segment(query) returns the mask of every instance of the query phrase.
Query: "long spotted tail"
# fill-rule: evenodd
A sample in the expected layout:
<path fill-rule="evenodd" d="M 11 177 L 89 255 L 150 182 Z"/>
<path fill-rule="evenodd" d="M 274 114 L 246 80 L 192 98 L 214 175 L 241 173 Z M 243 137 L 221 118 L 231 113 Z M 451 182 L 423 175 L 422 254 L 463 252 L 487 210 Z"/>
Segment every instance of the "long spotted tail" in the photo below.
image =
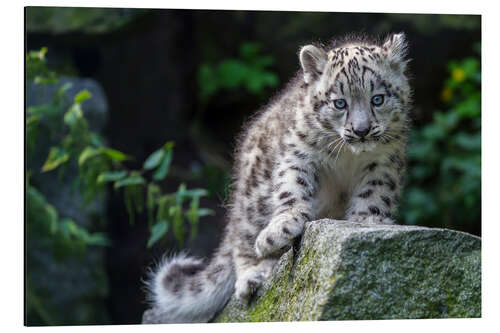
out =
<path fill-rule="evenodd" d="M 143 323 L 184 323 L 207 322 L 222 308 L 232 295 L 236 277 L 230 260 L 222 260 L 217 254 L 208 265 L 199 259 L 180 254 L 175 257 L 164 259 L 156 271 L 152 272 L 151 278 L 147 284 L 149 292 L 148 297 L 154 307 L 143 314 Z"/>

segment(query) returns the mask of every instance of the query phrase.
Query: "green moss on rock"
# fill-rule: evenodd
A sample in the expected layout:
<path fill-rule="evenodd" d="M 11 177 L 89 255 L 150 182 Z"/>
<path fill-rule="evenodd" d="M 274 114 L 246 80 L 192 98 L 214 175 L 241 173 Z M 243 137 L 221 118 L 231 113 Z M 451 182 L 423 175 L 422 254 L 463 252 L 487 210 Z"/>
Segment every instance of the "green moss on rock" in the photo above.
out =
<path fill-rule="evenodd" d="M 291 249 L 283 255 L 277 265 L 272 279 L 265 283 L 247 307 L 232 299 L 215 321 L 220 322 L 247 322 L 380 319 L 481 317 L 481 239 L 465 233 L 442 229 L 433 229 L 421 227 L 366 225 L 344 221 L 320 220 L 308 224 L 298 250 Z"/>

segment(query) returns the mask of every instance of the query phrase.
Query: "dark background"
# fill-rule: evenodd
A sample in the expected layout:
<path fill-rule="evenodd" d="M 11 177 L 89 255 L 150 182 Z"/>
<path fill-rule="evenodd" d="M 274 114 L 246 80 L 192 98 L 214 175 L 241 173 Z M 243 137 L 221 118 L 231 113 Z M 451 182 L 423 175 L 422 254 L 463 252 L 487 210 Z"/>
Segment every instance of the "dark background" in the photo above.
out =
<path fill-rule="evenodd" d="M 236 136 L 245 120 L 286 84 L 299 68 L 297 53 L 300 47 L 310 42 L 327 42 L 332 38 L 355 32 L 384 37 L 391 32 L 405 32 L 410 45 L 410 67 L 414 96 L 413 125 L 416 131 L 432 123 L 435 112 L 450 110 L 451 106 L 442 93 L 450 74 L 450 61 L 479 56 L 474 47 L 481 41 L 481 16 L 398 14 L 329 13 L 243 11 L 41 8 L 30 7 L 26 12 L 26 51 L 48 47 L 47 64 L 61 76 L 91 78 L 101 85 L 107 102 L 107 120 L 101 132 L 109 146 L 135 157 L 128 165 L 132 168 L 139 168 L 148 155 L 168 140 L 175 141 L 172 174 L 160 184 L 164 190 L 174 192 L 182 181 L 190 187 L 209 188 L 211 195 L 202 200 L 202 206 L 213 209 L 217 215 L 202 218 L 197 238 L 188 241 L 183 248 L 196 255 L 207 257 L 218 243 L 225 213 L 223 206 Z M 32 308 L 27 309 L 28 325 L 67 324 L 116 324 L 139 323 L 147 305 L 141 283 L 148 267 L 166 251 L 181 250 L 171 235 L 151 249 L 146 248 L 149 232 L 143 216 L 137 217 L 134 225 L 130 226 L 121 193 L 109 190 L 103 205 L 104 222 L 102 228 L 111 240 L 112 246 L 94 250 L 103 255 L 103 260 L 91 261 L 87 269 L 101 272 L 99 280 L 106 286 L 90 300 L 82 296 L 53 301 L 54 286 L 45 282 L 43 268 L 33 272 L 33 280 L 41 282 L 39 298 L 51 313 L 52 320 L 49 324 L 41 314 Z M 253 91 L 245 85 L 221 85 L 207 96 L 202 94 L 203 78 L 199 72 L 204 65 L 214 66 L 228 60 L 241 58 L 240 48 L 247 43 L 259 44 L 261 55 L 270 56 L 275 61 L 265 68 L 276 80 Z M 416 222 L 403 214 L 399 222 L 449 228 L 481 235 L 480 195 L 474 194 L 472 214 L 463 220 L 456 219 L 459 203 L 444 200 L 431 215 L 420 216 Z M 424 189 L 430 196 L 421 203 L 425 207 L 431 199 L 432 186 L 438 186 L 440 173 L 431 170 L 426 180 L 416 184 L 411 176 L 408 188 Z M 85 308 L 86 316 L 75 316 L 74 312 Z M 40 174 L 33 178 L 41 183 L 45 176 Z M 58 272 L 58 278 L 65 279 L 65 273 Z M 53 270 L 65 271 L 64 264 Z M 467 125 L 461 125 L 461 130 L 468 131 Z M 75 284 L 88 282 L 75 280 Z"/>

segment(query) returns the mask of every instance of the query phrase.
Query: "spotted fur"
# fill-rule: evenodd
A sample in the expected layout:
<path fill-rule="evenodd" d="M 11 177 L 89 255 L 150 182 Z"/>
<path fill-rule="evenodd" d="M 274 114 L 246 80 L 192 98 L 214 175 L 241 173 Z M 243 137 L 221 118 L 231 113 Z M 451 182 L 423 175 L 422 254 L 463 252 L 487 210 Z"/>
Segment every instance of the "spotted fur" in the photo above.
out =
<path fill-rule="evenodd" d="M 264 280 L 268 279 L 279 256 L 303 230 L 305 222 L 327 217 L 369 223 L 392 223 L 402 185 L 411 99 L 411 92 L 406 72 L 407 63 L 406 54 L 407 45 L 403 34 L 392 34 L 382 44 L 358 38 L 350 38 L 332 43 L 330 47 L 307 45 L 300 50 L 301 70 L 285 91 L 253 118 L 237 144 L 232 197 L 229 205 L 228 220 L 222 244 L 208 264 L 183 255 L 165 260 L 153 274 L 150 284 L 151 298 L 156 309 L 162 313 L 161 322 L 199 322 L 209 320 L 225 303 L 233 293 L 242 301 L 248 301 L 254 291 Z M 376 95 L 383 95 L 383 103 L 377 106 L 371 98 Z M 341 99 L 345 101 L 345 108 L 339 108 L 335 101 Z"/>

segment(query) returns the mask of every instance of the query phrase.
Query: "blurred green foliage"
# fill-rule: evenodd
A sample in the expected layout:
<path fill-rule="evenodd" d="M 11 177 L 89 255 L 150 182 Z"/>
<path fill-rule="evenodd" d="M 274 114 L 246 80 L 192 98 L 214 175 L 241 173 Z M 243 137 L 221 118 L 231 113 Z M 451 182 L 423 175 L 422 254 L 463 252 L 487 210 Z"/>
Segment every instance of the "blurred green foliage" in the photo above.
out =
<path fill-rule="evenodd" d="M 37 149 L 36 144 L 40 123 L 45 120 L 53 136 L 60 136 L 61 125 L 57 119 L 62 120 L 69 128 L 66 135 L 61 137 L 61 145 L 51 147 L 46 160 L 42 167 L 40 172 L 48 172 L 68 162 L 72 156 L 76 155 L 83 146 L 91 142 L 95 134 L 88 131 L 88 125 L 82 113 L 81 104 L 85 99 L 90 98 L 90 92 L 83 91 L 76 95 L 73 103 L 67 112 L 63 114 L 61 109 L 62 97 L 69 88 L 69 85 L 63 85 L 52 98 L 51 104 L 27 107 L 26 127 L 27 163 L 26 201 L 27 205 L 27 232 L 40 228 L 56 239 L 67 241 L 69 251 L 70 245 L 81 244 L 77 246 L 90 245 L 108 245 L 109 243 L 102 233 L 90 234 L 83 228 L 78 226 L 73 220 L 67 218 L 59 219 L 57 210 L 46 200 L 42 193 L 30 183 L 30 178 L 37 171 L 32 168 L 34 150 Z M 47 49 L 43 48 L 39 51 L 30 51 L 26 58 L 26 66 L 27 80 L 31 80 L 36 84 L 57 83 L 57 76 L 44 65 Z M 95 188 L 85 187 L 87 191 L 95 192 Z"/>
<path fill-rule="evenodd" d="M 405 223 L 445 227 L 466 230 L 476 230 L 480 227 L 481 215 L 481 82 L 480 45 L 476 46 L 477 55 L 458 61 L 451 61 L 448 66 L 449 76 L 444 85 L 440 98 L 447 107 L 447 111 L 436 111 L 433 116 L 433 121 L 423 127 L 414 129 L 411 133 L 409 149 L 409 164 L 406 191 L 400 211 Z"/>
<path fill-rule="evenodd" d="M 171 221 L 175 225 L 174 232 L 178 242 L 182 244 L 184 237 L 180 229 L 185 217 L 191 224 L 194 231 L 199 217 L 211 214 L 209 210 L 192 208 L 198 206 L 199 198 L 209 193 L 202 189 L 186 190 L 185 184 L 181 184 L 178 191 L 172 194 L 164 194 L 156 182 L 164 180 L 168 174 L 173 157 L 174 142 L 168 142 L 148 157 L 140 170 L 129 170 L 123 162 L 134 159 L 117 150 L 105 146 L 101 137 L 96 133 L 90 130 L 82 108 L 82 103 L 91 97 L 91 93 L 86 90 L 79 92 L 74 98 L 73 104 L 63 113 L 60 107 L 61 98 L 69 88 L 69 85 L 63 85 L 58 91 L 51 105 L 32 106 L 28 108 L 27 131 L 28 153 L 35 148 L 37 125 L 44 116 L 55 118 L 51 120 L 64 124 L 63 128 L 58 128 L 59 144 L 51 147 L 41 172 L 52 171 L 73 161 L 78 165 L 79 174 L 75 182 L 84 195 L 84 199 L 87 204 L 94 200 L 98 194 L 102 193 L 107 183 L 113 183 L 115 191 L 124 188 L 124 198 L 131 222 L 132 224 L 136 213 L 142 213 L 144 206 L 145 197 L 150 218 L 157 211 L 156 222 L 163 221 Z M 46 48 L 38 52 L 31 51 L 27 58 L 27 73 L 34 73 L 39 70 L 39 74 L 27 78 L 42 83 L 51 83 L 56 79 L 53 73 L 45 69 L 41 71 L 40 59 L 44 59 Z M 185 213 L 182 205 L 185 200 L 191 200 L 191 207 Z M 147 180 L 145 174 L 151 174 L 151 181 Z M 150 237 L 157 239 L 162 235 L 155 234 Z M 155 223 L 154 219 L 150 219 L 150 224 Z M 31 172 L 29 162 L 27 171 Z M 46 79 L 47 75 L 51 77 L 50 81 Z M 153 244 L 150 238 L 149 247 Z"/>
<path fill-rule="evenodd" d="M 391 14 L 387 14 L 390 18 L 396 21 L 407 22 L 411 23 L 419 32 L 426 35 L 430 35 L 434 34 L 443 28 L 462 29 L 471 30 L 480 28 L 481 24 L 481 17 L 478 15 L 461 15 L 445 14 L 437 15 L 415 14 L 397 14 L 393 13 Z"/>
<path fill-rule="evenodd" d="M 78 31 L 82 31 L 88 33 L 102 33 L 114 30 L 120 28 L 148 10 L 144 9 L 122 8 L 89 8 L 67 7 L 26 7 L 26 25 L 29 32 L 44 32 L 61 33 Z"/>
<path fill-rule="evenodd" d="M 274 62 L 273 56 L 265 55 L 261 55 L 261 46 L 256 43 L 246 42 L 240 45 L 239 58 L 233 59 L 225 59 L 217 64 L 202 64 L 199 70 L 199 78 L 200 98 L 203 103 L 220 90 L 230 90 L 243 89 L 249 93 L 257 95 L 262 94 L 265 88 L 276 87 L 279 82 L 277 75 L 268 69 Z"/>
<path fill-rule="evenodd" d="M 31 179 L 42 173 L 59 171 L 60 179 L 68 169 L 75 168 L 77 172 L 72 182 L 74 189 L 78 189 L 82 195 L 83 201 L 81 215 L 88 214 L 86 208 L 97 201 L 102 201 L 108 184 L 112 184 L 116 191 L 123 191 L 123 196 L 130 223 L 134 223 L 135 217 L 146 209 L 149 223 L 150 236 L 146 246 L 150 247 L 165 237 L 170 228 L 181 248 L 186 237 L 186 223 L 190 223 L 190 238 L 196 237 L 200 217 L 215 214 L 212 210 L 200 207 L 200 198 L 209 194 L 205 189 L 187 189 L 185 184 L 181 184 L 175 193 L 163 193 L 159 183 L 168 176 L 173 157 L 174 142 L 168 142 L 150 155 L 139 170 L 131 170 L 124 164 L 133 158 L 115 149 L 106 146 L 103 139 L 90 129 L 84 114 L 83 103 L 93 96 L 88 90 L 82 90 L 75 95 L 69 108 L 63 109 L 63 100 L 71 85 L 65 84 L 58 88 L 50 103 L 28 107 L 26 115 L 27 180 L 26 185 L 26 231 L 28 243 L 40 241 L 53 249 L 53 257 L 56 262 L 64 264 L 65 260 L 72 260 L 77 255 L 84 256 L 87 246 L 113 246 L 103 232 L 91 232 L 87 229 L 96 226 L 82 226 L 70 218 L 60 215 L 41 190 L 31 183 Z M 46 310 L 51 298 L 42 296 L 35 277 L 31 276 L 29 266 L 27 272 L 28 287 L 26 291 L 26 301 L 28 318 L 34 311 L 45 324 L 58 325 L 57 319 L 51 318 Z M 29 51 L 26 57 L 26 79 L 35 84 L 57 83 L 57 75 L 46 67 L 45 62 L 46 47 L 38 51 Z M 41 127 L 48 129 L 51 142 L 56 142 L 46 152 L 36 151 L 44 148 L 36 144 Z M 34 156 L 41 153 L 47 156 L 40 170 L 35 169 Z M 28 263 L 36 262 L 35 253 L 27 251 Z"/>

